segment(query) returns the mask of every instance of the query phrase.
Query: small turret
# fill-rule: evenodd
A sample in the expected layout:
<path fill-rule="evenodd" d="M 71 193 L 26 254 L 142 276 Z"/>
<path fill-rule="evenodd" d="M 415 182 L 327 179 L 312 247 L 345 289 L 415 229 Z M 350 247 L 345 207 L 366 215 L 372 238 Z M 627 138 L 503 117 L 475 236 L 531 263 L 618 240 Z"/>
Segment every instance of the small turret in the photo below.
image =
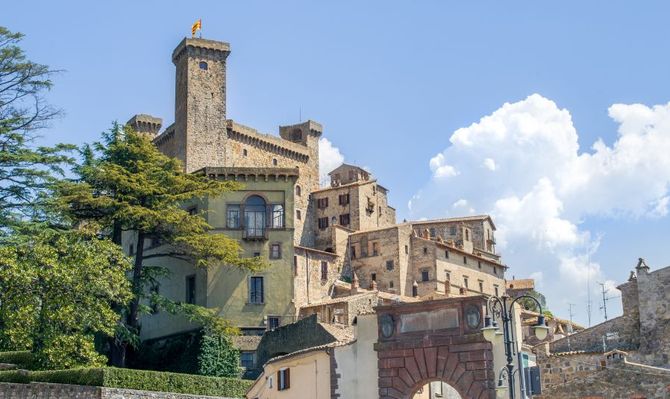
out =
<path fill-rule="evenodd" d="M 158 134 L 162 125 L 162 119 L 145 114 L 137 114 L 128 120 L 126 124 L 132 127 L 136 132 L 146 134 L 151 136 L 152 138 Z"/>

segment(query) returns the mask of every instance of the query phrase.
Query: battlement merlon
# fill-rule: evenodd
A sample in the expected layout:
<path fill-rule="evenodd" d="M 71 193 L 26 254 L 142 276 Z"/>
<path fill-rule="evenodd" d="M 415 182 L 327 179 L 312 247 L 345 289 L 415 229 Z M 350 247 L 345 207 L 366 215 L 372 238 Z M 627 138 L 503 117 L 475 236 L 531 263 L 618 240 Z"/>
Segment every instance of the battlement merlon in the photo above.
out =
<path fill-rule="evenodd" d="M 225 60 L 230 53 L 230 44 L 226 42 L 223 42 L 198 38 L 184 38 L 173 52 L 172 57 L 173 62 L 176 66 L 178 60 L 185 51 L 192 51 L 191 55 L 197 54 L 204 58 L 210 58 L 222 60 Z"/>
<path fill-rule="evenodd" d="M 136 132 L 149 134 L 153 136 L 157 135 L 162 125 L 162 119 L 160 118 L 145 114 L 136 114 L 127 121 L 126 124 L 132 127 Z"/>

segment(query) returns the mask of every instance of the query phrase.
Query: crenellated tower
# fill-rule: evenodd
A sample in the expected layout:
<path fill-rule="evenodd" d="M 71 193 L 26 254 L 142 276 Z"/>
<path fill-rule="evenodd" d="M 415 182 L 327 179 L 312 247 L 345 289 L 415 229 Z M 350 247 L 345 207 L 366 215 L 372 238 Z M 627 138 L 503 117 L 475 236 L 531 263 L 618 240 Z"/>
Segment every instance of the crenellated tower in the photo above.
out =
<path fill-rule="evenodd" d="M 187 172 L 191 172 L 207 166 L 221 166 L 225 164 L 226 88 L 226 60 L 230 52 L 230 45 L 224 42 L 195 38 L 185 38 L 174 50 L 172 60 L 176 68 L 174 139 L 173 155 L 183 161 Z"/>

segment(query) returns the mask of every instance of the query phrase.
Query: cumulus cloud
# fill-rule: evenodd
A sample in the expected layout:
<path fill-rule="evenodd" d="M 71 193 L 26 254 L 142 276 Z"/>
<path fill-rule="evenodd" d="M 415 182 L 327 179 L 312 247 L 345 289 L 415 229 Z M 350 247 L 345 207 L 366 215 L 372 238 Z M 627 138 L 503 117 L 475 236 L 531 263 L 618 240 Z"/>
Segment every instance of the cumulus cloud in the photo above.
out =
<path fill-rule="evenodd" d="M 564 282 L 582 283 L 589 279 L 606 281 L 605 273 L 598 264 L 588 261 L 596 240 L 589 231 L 579 226 L 590 216 L 610 218 L 667 217 L 670 204 L 670 103 L 651 107 L 639 104 L 613 104 L 607 113 L 618 126 L 616 138 L 610 146 L 598 139 L 588 150 L 580 151 L 578 134 L 568 110 L 559 108 L 556 103 L 538 94 L 534 94 L 521 101 L 504 104 L 498 109 L 469 126 L 458 129 L 450 135 L 448 146 L 429 160 L 432 177 L 412 200 L 409 212 L 412 218 L 465 214 L 467 208 L 492 214 L 498 227 L 498 247 L 504 255 L 531 252 L 542 259 L 543 267 L 552 269 L 553 276 Z M 518 272 L 525 267 L 528 274 L 541 267 L 535 264 L 525 266 L 513 265 Z M 533 259 L 528 255 L 523 260 L 532 263 Z"/>
<path fill-rule="evenodd" d="M 322 137 L 319 140 L 319 160 L 320 182 L 322 186 L 326 186 L 330 183 L 328 173 L 330 172 L 339 166 L 344 162 L 344 157 L 338 148 L 334 146 L 328 139 Z"/>

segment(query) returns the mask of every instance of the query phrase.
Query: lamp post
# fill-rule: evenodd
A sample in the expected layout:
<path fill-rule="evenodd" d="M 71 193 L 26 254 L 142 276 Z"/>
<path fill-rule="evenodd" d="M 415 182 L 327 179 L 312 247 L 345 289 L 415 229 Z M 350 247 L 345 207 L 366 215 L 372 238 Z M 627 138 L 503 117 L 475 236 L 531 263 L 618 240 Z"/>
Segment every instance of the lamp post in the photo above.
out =
<path fill-rule="evenodd" d="M 485 322 L 484 326 L 481 330 L 486 340 L 493 343 L 501 334 L 503 339 L 504 347 L 506 358 L 506 366 L 501 369 L 498 376 L 498 382 L 496 390 L 498 399 L 503 397 L 505 388 L 509 390 L 509 399 L 515 399 L 514 384 L 515 373 L 523 372 L 515 368 L 513 361 L 513 356 L 516 350 L 516 343 L 514 336 L 512 321 L 514 308 L 514 304 L 522 298 L 528 298 L 536 303 L 539 309 L 540 314 L 536 323 L 533 327 L 534 333 L 539 340 L 544 340 L 548 332 L 548 327 L 546 327 L 541 305 L 537 299 L 529 295 L 522 295 L 511 300 L 510 296 L 504 295 L 500 297 L 490 296 L 487 302 L 487 313 L 484 320 Z M 499 318 L 502 322 L 502 332 L 499 330 L 497 321 Z M 508 382 L 508 387 L 505 387 L 503 382 L 505 376 Z"/>

